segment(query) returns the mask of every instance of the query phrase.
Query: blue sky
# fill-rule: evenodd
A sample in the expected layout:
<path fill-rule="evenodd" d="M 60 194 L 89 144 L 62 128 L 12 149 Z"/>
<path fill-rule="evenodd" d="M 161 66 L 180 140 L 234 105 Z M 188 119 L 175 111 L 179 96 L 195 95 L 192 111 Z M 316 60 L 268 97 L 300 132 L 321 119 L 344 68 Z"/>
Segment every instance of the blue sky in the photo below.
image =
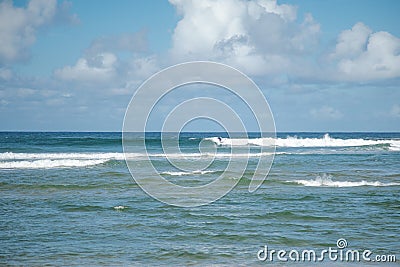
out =
<path fill-rule="evenodd" d="M 278 131 L 400 131 L 400 34 L 399 1 L 345 0 L 322 1 L 318 0 L 254 1 L 227 0 L 217 1 L 184 1 L 180 0 L 162 1 L 74 1 L 33 0 L 29 1 L 0 1 L 0 130 L 47 131 L 120 131 L 125 110 L 136 88 L 147 78 L 161 69 L 181 62 L 197 60 L 212 60 L 233 66 L 251 77 L 263 92 L 271 107 Z M 197 94 L 182 93 L 182 101 Z M 215 97 L 222 97 L 216 89 Z"/>

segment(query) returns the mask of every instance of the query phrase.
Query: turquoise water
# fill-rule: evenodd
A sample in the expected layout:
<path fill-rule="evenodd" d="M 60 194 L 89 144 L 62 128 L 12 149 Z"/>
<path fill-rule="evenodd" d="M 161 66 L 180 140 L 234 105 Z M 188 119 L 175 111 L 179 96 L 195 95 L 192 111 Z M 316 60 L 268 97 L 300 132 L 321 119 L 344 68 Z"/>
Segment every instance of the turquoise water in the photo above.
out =
<path fill-rule="evenodd" d="M 257 157 L 250 157 L 250 163 L 238 185 L 226 196 L 209 205 L 192 208 L 172 207 L 151 198 L 136 185 L 129 172 L 122 153 L 121 133 L 18 133 L 6 132 L 0 135 L 0 264 L 35 266 L 40 265 L 135 265 L 266 265 L 257 259 L 257 253 L 265 244 L 272 249 L 312 249 L 319 250 L 335 247 L 337 239 L 345 238 L 352 249 L 370 249 L 374 254 L 395 254 L 399 258 L 400 238 L 400 133 L 278 133 L 276 155 L 268 178 L 256 192 L 249 193 L 248 188 Z M 208 183 L 222 173 L 230 157 L 218 156 L 206 171 L 181 171 L 169 165 L 162 153 L 158 133 L 148 134 L 146 143 L 149 153 L 154 154 L 153 163 L 165 178 L 182 185 L 193 186 Z M 250 144 L 252 153 L 257 153 L 261 141 L 256 133 L 246 137 L 230 139 L 219 133 L 185 133 L 180 135 L 180 145 L 186 156 L 181 159 L 189 162 L 199 154 L 198 145 L 202 141 L 222 155 L 229 153 L 231 146 Z M 234 179 L 240 179 L 233 173 L 228 173 Z M 143 159 L 137 154 L 137 162 Z M 143 168 L 143 175 L 149 172 Z"/>

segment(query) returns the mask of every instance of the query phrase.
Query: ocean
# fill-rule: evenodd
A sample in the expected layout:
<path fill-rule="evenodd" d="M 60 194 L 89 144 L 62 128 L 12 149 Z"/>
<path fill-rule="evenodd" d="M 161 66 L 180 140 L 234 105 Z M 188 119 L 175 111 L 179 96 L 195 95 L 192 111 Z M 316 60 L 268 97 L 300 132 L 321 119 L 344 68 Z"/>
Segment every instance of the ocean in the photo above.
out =
<path fill-rule="evenodd" d="M 232 138 L 222 133 L 181 133 L 178 139 L 182 152 L 171 155 L 178 162 L 192 166 L 191 170 L 181 170 L 170 165 L 163 150 L 159 133 L 146 133 L 146 146 L 153 165 L 168 181 L 185 186 L 205 185 L 223 174 L 239 181 L 236 187 L 224 196 L 211 204 L 195 207 L 179 207 L 168 205 L 149 196 L 136 184 L 128 169 L 123 152 L 121 133 L 95 132 L 1 132 L 0 140 L 0 265 L 50 266 L 208 266 L 288 265 L 292 259 L 286 255 L 286 261 L 277 258 L 261 260 L 266 246 L 271 250 L 322 250 L 330 248 L 338 248 L 338 240 L 346 241 L 346 249 L 371 250 L 370 263 L 362 260 L 358 264 L 372 266 L 377 260 L 376 255 L 385 256 L 386 261 L 393 254 L 400 260 L 400 133 L 278 133 L 275 140 L 276 152 L 268 177 L 256 191 L 249 193 L 249 186 L 263 141 L 257 133 Z M 244 173 L 224 172 L 230 160 L 240 160 L 240 155 L 231 155 L 234 146 L 249 147 L 249 161 Z M 199 145 L 216 152 L 207 168 L 194 169 L 202 160 Z M 152 173 L 145 165 L 136 164 L 135 172 L 145 176 Z M 348 262 L 324 258 L 324 263 L 341 266 Z M 136 154 L 132 161 L 140 163 L 146 155 Z"/>

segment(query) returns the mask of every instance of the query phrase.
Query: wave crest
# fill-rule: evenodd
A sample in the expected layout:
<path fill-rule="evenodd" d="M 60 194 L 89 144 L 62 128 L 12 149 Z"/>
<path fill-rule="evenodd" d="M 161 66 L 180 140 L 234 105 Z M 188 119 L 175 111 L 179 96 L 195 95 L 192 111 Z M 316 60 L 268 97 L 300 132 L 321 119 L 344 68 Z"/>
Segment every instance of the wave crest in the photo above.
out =
<path fill-rule="evenodd" d="M 51 168 L 60 168 L 83 167 L 92 166 L 104 163 L 111 160 L 123 160 L 124 156 L 123 153 L 21 153 L 5 152 L 0 154 L 0 169 L 28 169 Z"/>
<path fill-rule="evenodd" d="M 318 176 L 313 180 L 303 180 L 285 181 L 289 183 L 294 183 L 305 186 L 310 187 L 349 187 L 370 186 L 380 187 L 389 186 L 399 186 L 400 184 L 400 183 L 385 183 L 378 181 L 371 182 L 363 180 L 361 181 L 334 181 L 332 180 L 332 176 L 330 175 L 323 174 L 322 176 Z"/>
<path fill-rule="evenodd" d="M 66 159 L 55 160 L 45 159 L 40 160 L 28 161 L 12 161 L 0 162 L 0 169 L 27 169 L 50 168 L 55 168 L 78 167 L 84 167 L 96 165 L 101 164 L 106 162 L 107 160 L 102 159 L 96 160 L 88 160 Z"/>
<path fill-rule="evenodd" d="M 389 149 L 395 151 L 400 151 L 400 140 L 394 140 L 390 139 L 386 140 L 354 139 L 349 139 L 333 138 L 328 135 L 330 134 L 326 134 L 321 138 L 299 138 L 296 136 L 289 136 L 286 138 L 249 138 L 251 139 L 243 138 L 225 138 L 215 137 L 205 138 L 205 140 L 211 141 L 217 145 L 222 146 L 271 146 L 275 145 L 277 147 L 295 147 L 293 148 L 302 147 L 353 147 L 366 146 L 385 145 L 389 145 Z"/>

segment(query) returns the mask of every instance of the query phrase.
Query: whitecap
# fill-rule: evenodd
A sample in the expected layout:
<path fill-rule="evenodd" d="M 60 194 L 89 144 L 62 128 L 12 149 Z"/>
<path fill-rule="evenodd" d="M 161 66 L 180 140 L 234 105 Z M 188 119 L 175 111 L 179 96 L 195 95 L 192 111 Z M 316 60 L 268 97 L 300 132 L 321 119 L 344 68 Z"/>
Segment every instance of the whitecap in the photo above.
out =
<path fill-rule="evenodd" d="M 321 176 L 317 176 L 315 179 L 307 180 L 299 180 L 287 181 L 285 182 L 295 183 L 309 187 L 349 187 L 370 186 L 380 187 L 389 186 L 399 186 L 400 184 L 400 183 L 386 183 L 378 181 L 364 181 L 366 180 L 358 181 L 333 181 L 331 175 L 327 175 L 325 174 Z"/>
<path fill-rule="evenodd" d="M 119 211 L 123 210 L 127 208 L 126 206 L 118 205 L 120 206 L 115 206 L 113 207 L 114 209 Z"/>
<path fill-rule="evenodd" d="M 58 160 L 42 159 L 44 160 L 24 161 L 10 161 L 0 162 L 0 169 L 27 169 L 50 168 L 56 168 L 79 167 L 84 167 L 96 165 L 101 164 L 106 162 L 107 160 L 102 159 L 96 160 L 87 160 L 65 159 Z"/>
<path fill-rule="evenodd" d="M 214 137 L 206 138 L 204 139 L 214 143 L 219 146 L 264 146 L 289 147 L 296 148 L 303 147 L 352 147 L 367 146 L 380 145 L 385 144 L 390 146 L 389 149 L 397 151 L 400 150 L 400 140 L 394 140 L 390 139 L 386 140 L 358 139 L 349 139 L 333 138 L 328 135 L 330 134 L 326 134 L 320 138 L 300 138 L 296 136 L 289 136 L 285 138 L 249 138 L 251 139 L 243 138 L 226 138 Z"/>

